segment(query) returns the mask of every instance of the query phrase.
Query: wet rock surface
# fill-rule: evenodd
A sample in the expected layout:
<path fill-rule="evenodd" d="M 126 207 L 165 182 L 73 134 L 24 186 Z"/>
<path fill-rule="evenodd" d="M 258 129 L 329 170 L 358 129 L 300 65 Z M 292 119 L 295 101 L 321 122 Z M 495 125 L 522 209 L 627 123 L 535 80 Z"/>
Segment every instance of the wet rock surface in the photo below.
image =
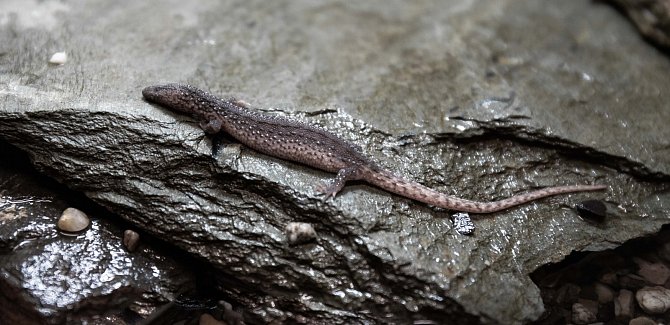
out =
<path fill-rule="evenodd" d="M 126 253 L 121 244 L 121 228 L 104 218 L 94 218 L 85 232 L 65 235 L 56 226 L 64 207 L 76 202 L 90 208 L 91 204 L 66 198 L 62 187 L 44 185 L 51 183 L 43 178 L 37 178 L 27 170 L 9 166 L 6 159 L 0 165 L 0 324 L 75 324 L 91 322 L 104 316 L 119 319 L 112 324 L 132 324 L 153 312 L 155 307 L 175 298 L 178 293 L 196 291 L 195 273 L 181 266 L 182 262 L 166 256 L 149 247 L 132 255 Z M 0 145 L 4 154 L 17 154 L 16 150 Z M 82 211 L 78 210 L 74 215 L 82 215 Z"/>
<path fill-rule="evenodd" d="M 217 292 L 246 309 L 247 318 L 258 321 L 315 322 L 431 321 L 469 323 L 524 323 L 538 318 L 544 310 L 539 290 L 526 274 L 547 263 L 560 261 L 572 251 L 610 249 L 632 238 L 656 232 L 669 217 L 670 129 L 660 125 L 670 119 L 665 97 L 670 91 L 669 61 L 641 40 L 614 9 L 596 2 L 511 1 L 423 2 L 408 7 L 401 3 L 298 2 L 190 3 L 176 1 L 160 6 L 138 3 L 116 7 L 99 4 L 23 2 L 22 8 L 0 8 L 14 14 L 0 21 L 0 125 L 0 137 L 27 152 L 39 170 L 87 196 L 147 234 L 163 239 L 218 269 L 212 276 Z M 477 229 L 471 237 L 455 233 L 447 211 L 436 210 L 362 184 L 351 184 L 336 199 L 324 202 L 317 196 L 315 185 L 334 176 L 256 153 L 225 138 L 217 151 L 196 124 L 141 101 L 141 88 L 165 81 L 191 83 L 223 96 L 234 95 L 272 114 L 285 115 L 327 128 L 356 144 L 390 170 L 447 193 L 478 200 L 495 200 L 534 188 L 559 184 L 600 183 L 610 185 L 607 192 L 574 194 L 548 199 L 487 216 L 473 216 Z M 291 222 L 310 223 L 318 235 L 316 241 L 295 247 L 287 246 L 284 228 Z M 607 207 L 607 219 L 594 225 L 581 220 L 572 206 L 584 200 L 601 200 Z M 51 53 L 67 51 L 68 61 L 58 66 L 47 64 Z M 37 8 L 45 17 L 35 22 L 25 13 Z M 124 256 L 119 230 L 114 246 Z"/>

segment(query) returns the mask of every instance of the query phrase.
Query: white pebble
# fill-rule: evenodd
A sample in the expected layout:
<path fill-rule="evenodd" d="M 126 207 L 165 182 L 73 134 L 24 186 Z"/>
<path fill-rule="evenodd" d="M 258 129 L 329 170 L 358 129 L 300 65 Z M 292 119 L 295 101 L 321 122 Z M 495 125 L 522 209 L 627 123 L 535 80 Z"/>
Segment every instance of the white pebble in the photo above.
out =
<path fill-rule="evenodd" d="M 65 52 L 57 52 L 53 54 L 49 60 L 49 63 L 54 64 L 61 65 L 66 63 L 67 61 L 67 53 Z"/>
<path fill-rule="evenodd" d="M 290 222 L 285 228 L 289 244 L 293 245 L 305 243 L 316 239 L 316 232 L 312 225 L 308 223 L 294 222 Z"/>
<path fill-rule="evenodd" d="M 650 314 L 662 314 L 666 312 L 670 307 L 670 290 L 660 286 L 655 286 L 653 287 L 645 287 L 641 289 L 636 292 L 635 297 L 640 307 L 646 312 Z"/>
<path fill-rule="evenodd" d="M 85 229 L 90 225 L 90 221 L 87 215 L 83 212 L 75 208 L 66 208 L 63 212 L 57 223 L 57 228 L 65 232 L 74 233 L 79 232 Z"/>

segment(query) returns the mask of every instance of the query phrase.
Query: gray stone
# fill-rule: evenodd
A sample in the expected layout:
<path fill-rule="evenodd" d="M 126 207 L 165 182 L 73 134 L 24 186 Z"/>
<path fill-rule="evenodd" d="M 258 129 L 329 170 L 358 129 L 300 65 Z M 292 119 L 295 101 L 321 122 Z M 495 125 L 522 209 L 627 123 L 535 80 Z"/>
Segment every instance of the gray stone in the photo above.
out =
<path fill-rule="evenodd" d="M 670 50 L 670 5 L 667 0 L 609 0 L 621 8 L 627 14 L 638 29 L 640 33 L 656 44 Z"/>
<path fill-rule="evenodd" d="M 617 274 L 614 272 L 609 272 L 602 274 L 599 279 L 599 281 L 607 285 L 615 287 L 619 285 L 619 280 Z"/>
<path fill-rule="evenodd" d="M 657 325 L 657 322 L 649 318 L 642 316 L 641 316 L 630 320 L 629 325 Z"/>
<path fill-rule="evenodd" d="M 633 259 L 639 268 L 637 274 L 644 278 L 648 283 L 657 285 L 661 285 L 665 284 L 670 276 L 670 270 L 667 266 L 660 262 L 650 262 L 640 258 Z"/>
<path fill-rule="evenodd" d="M 597 297 L 599 303 L 606 303 L 610 302 L 614 300 L 614 294 L 615 296 L 614 290 L 610 287 L 602 283 L 598 282 L 596 282 L 594 286 L 594 287 Z"/>
<path fill-rule="evenodd" d="M 247 1 L 243 3 L 174 1 L 167 6 L 138 2 L 117 7 L 82 0 L 70 2 L 0 2 L 0 24 L 0 137 L 27 152 L 37 169 L 94 200 L 149 235 L 168 239 L 171 244 L 226 272 L 214 275 L 221 293 L 261 322 L 356 323 L 387 322 L 408 323 L 417 318 L 456 323 L 517 324 L 535 320 L 543 313 L 543 301 L 528 274 L 543 264 L 559 261 L 573 251 L 610 249 L 631 238 L 655 232 L 668 220 L 670 159 L 667 96 L 670 91 L 670 61 L 655 49 L 644 43 L 613 8 L 588 1 L 512 1 L 344 2 Z M 559 184 L 602 183 L 610 186 L 607 192 L 574 194 L 543 200 L 488 216 L 473 216 L 478 230 L 470 238 L 455 233 L 446 213 L 361 184 L 349 186 L 335 199 L 323 202 L 313 189 L 332 175 L 259 154 L 234 144 L 213 150 L 212 140 L 188 119 L 141 101 L 141 88 L 164 81 L 187 82 L 225 96 L 241 98 L 271 114 L 284 115 L 324 127 L 357 144 L 384 167 L 443 192 L 478 200 L 496 200 L 537 187 Z M 284 226 L 295 219 L 319 225 L 319 243 L 303 250 L 284 246 Z M 587 199 L 603 200 L 613 208 L 602 226 L 585 223 L 568 207 Z M 47 64 L 50 54 L 67 51 L 67 63 L 57 66 Z"/>
<path fill-rule="evenodd" d="M 312 225 L 308 223 L 295 222 L 291 222 L 286 225 L 285 229 L 287 240 L 290 245 L 294 245 L 301 244 L 313 241 L 316 239 L 317 235 L 316 231 Z"/>
<path fill-rule="evenodd" d="M 619 287 L 635 291 L 645 286 L 647 283 L 645 279 L 635 274 L 626 274 L 618 277 L 619 281 Z"/>
<path fill-rule="evenodd" d="M 615 300 L 615 316 L 618 318 L 625 318 L 627 319 L 632 318 L 634 311 L 634 305 L 633 292 L 629 290 L 624 289 L 620 290 L 616 299 Z"/>
<path fill-rule="evenodd" d="M 588 324 L 592 323 L 596 321 L 596 317 L 594 313 L 580 303 L 574 303 L 572 306 L 572 322 L 576 324 Z"/>
<path fill-rule="evenodd" d="M 656 315 L 665 313 L 670 307 L 670 290 L 660 286 L 655 286 L 653 287 L 646 287 L 641 289 L 636 292 L 635 297 L 637 301 L 639 306 L 647 313 Z"/>
<path fill-rule="evenodd" d="M 123 241 L 122 239 L 123 244 L 129 252 L 133 252 L 138 248 L 140 241 L 140 237 L 138 233 L 132 230 L 129 230 L 129 229 L 124 231 Z"/>
<path fill-rule="evenodd" d="M 57 222 L 57 227 L 61 230 L 68 233 L 75 233 L 80 232 L 84 230 L 90 225 L 90 221 L 87 215 L 82 211 L 75 208 L 69 208 L 65 209 L 61 215 Z"/>

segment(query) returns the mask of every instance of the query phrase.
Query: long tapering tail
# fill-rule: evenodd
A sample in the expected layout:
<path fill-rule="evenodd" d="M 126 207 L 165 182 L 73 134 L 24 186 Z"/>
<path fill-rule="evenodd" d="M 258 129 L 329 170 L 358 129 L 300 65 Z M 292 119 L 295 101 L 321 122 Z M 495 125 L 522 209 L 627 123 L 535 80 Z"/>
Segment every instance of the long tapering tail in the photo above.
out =
<path fill-rule="evenodd" d="M 490 213 L 503 210 L 545 197 L 561 194 L 574 192 L 604 190 L 608 187 L 604 185 L 579 185 L 550 187 L 510 197 L 502 200 L 490 202 L 481 202 L 468 200 L 455 197 L 439 192 L 415 182 L 407 180 L 395 175 L 388 171 L 370 169 L 364 173 L 366 181 L 387 191 L 418 201 L 428 204 L 447 209 L 465 212 L 478 213 Z"/>

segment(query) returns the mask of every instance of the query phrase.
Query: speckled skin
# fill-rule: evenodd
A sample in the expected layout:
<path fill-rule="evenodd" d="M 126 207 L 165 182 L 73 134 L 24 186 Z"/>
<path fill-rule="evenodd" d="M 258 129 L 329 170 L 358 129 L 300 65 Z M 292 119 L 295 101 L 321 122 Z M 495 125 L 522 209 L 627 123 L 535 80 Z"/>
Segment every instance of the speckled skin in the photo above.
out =
<path fill-rule="evenodd" d="M 277 117 L 262 115 L 249 109 L 246 103 L 233 99 L 223 100 L 195 87 L 179 84 L 169 84 L 147 87 L 141 92 L 147 101 L 158 104 L 177 112 L 190 115 L 199 120 L 201 128 L 207 133 L 212 134 L 224 131 L 245 145 L 267 155 L 301 163 L 312 167 L 338 174 L 332 183 L 319 189 L 327 198 L 336 195 L 348 180 L 364 180 L 385 190 L 415 200 L 446 209 L 475 213 L 491 213 L 549 196 L 572 192 L 601 190 L 607 187 L 600 185 L 582 185 L 551 187 L 493 202 L 478 202 L 457 198 L 433 190 L 415 182 L 404 179 L 378 167 L 375 163 L 365 157 L 357 148 L 326 131 L 306 124 Z"/>

